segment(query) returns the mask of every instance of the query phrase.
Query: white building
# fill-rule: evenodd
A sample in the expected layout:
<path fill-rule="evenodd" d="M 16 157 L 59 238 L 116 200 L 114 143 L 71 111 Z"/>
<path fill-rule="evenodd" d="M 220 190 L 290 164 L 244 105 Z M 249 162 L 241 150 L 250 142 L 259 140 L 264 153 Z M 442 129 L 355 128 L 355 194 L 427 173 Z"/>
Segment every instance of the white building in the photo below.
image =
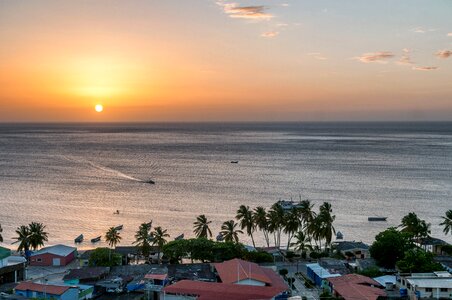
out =
<path fill-rule="evenodd" d="M 401 280 L 401 285 L 407 289 L 409 296 L 417 295 L 420 299 L 431 298 L 435 299 L 446 298 L 452 298 L 452 274 L 446 271 L 440 271 L 442 272 L 424 273 L 414 273 L 407 277 L 403 277 Z"/>

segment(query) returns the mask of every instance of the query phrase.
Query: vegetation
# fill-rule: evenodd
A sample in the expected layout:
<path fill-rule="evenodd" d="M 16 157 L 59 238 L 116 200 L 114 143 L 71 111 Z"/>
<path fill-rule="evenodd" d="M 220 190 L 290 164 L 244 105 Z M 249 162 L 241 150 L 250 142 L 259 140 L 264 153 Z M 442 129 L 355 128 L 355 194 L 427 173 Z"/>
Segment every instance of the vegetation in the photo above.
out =
<path fill-rule="evenodd" d="M 120 232 L 114 227 L 110 227 L 106 233 L 105 238 L 106 242 L 108 243 L 110 247 L 117 247 L 115 246 L 121 242 L 119 241 L 123 238 L 120 236 Z"/>
<path fill-rule="evenodd" d="M 257 263 L 270 263 L 274 261 L 273 256 L 270 254 L 266 252 L 262 251 L 252 251 L 248 252 L 249 251 L 245 252 L 241 258 L 245 260 Z"/>
<path fill-rule="evenodd" d="M 221 225 L 221 230 L 220 234 L 225 242 L 234 242 L 238 243 L 239 240 L 238 236 L 239 232 L 243 234 L 243 231 L 235 228 L 239 225 L 232 220 L 228 221 L 224 222 L 222 226 Z"/>
<path fill-rule="evenodd" d="M 121 265 L 121 262 L 122 258 L 120 254 L 115 253 L 111 253 L 111 249 L 107 248 L 97 248 L 91 252 L 89 259 L 89 266 L 98 266 L 109 267 L 119 265 Z"/>
<path fill-rule="evenodd" d="M 410 213 L 403 217 L 400 225 L 398 226 L 400 227 L 402 232 L 404 232 L 409 233 L 412 237 L 412 239 L 424 238 L 429 236 L 430 232 L 430 228 L 431 224 L 426 222 L 425 220 L 421 220 L 414 212 L 410 212 Z"/>
<path fill-rule="evenodd" d="M 264 207 L 260 206 L 259 206 L 254 209 L 253 214 L 253 221 L 256 227 L 257 228 L 262 231 L 262 232 L 264 236 L 267 247 L 271 246 L 270 245 L 269 236 L 269 222 L 267 217 L 267 213 Z"/>
<path fill-rule="evenodd" d="M 365 276 L 372 278 L 377 277 L 384 275 L 384 273 L 380 271 L 381 270 L 377 267 L 373 266 L 365 269 L 359 272 L 358 273 Z"/>
<path fill-rule="evenodd" d="M 246 229 L 246 233 L 251 237 L 252 241 L 253 247 L 256 247 L 253 235 L 256 226 L 253 220 L 253 214 L 252 210 L 250 210 L 249 206 L 241 205 L 238 210 L 237 213 L 236 218 L 240 223 L 241 230 Z"/>
<path fill-rule="evenodd" d="M 28 226 L 22 225 L 17 228 L 15 232 L 16 232 L 17 236 L 14 243 L 19 243 L 18 247 L 18 251 L 25 251 L 26 253 L 30 250 L 36 250 L 40 247 L 43 247 L 48 240 L 48 234 L 45 230 L 46 226 L 41 223 L 35 222 L 31 222 Z"/>
<path fill-rule="evenodd" d="M 152 222 L 148 223 L 142 223 L 139 228 L 135 235 L 135 240 L 134 244 L 138 247 L 142 255 L 146 258 L 148 258 L 150 254 L 151 249 L 151 245 L 154 239 L 152 231 Z"/>
<path fill-rule="evenodd" d="M 411 235 L 405 232 L 399 232 L 396 228 L 392 227 L 380 233 L 375 237 L 375 241 L 371 246 L 369 250 L 371 255 L 376 261 L 378 265 L 386 268 L 393 269 L 397 261 L 404 258 L 405 252 L 414 247 L 411 241 Z"/>
<path fill-rule="evenodd" d="M 158 247 L 158 261 L 160 264 L 160 252 L 163 247 L 167 242 L 167 241 L 165 238 L 169 237 L 171 235 L 168 234 L 166 228 L 165 230 L 158 226 L 157 228 L 156 226 L 152 234 L 153 238 L 153 239 L 152 243 Z"/>
<path fill-rule="evenodd" d="M 434 254 L 423 250 L 418 248 L 413 248 L 415 249 L 410 249 L 405 253 L 404 258 L 400 260 L 396 263 L 397 267 L 401 273 L 424 273 L 444 270 L 440 263 L 434 262 Z"/>
<path fill-rule="evenodd" d="M 443 231 L 446 236 L 450 231 L 452 234 L 452 210 L 448 210 L 445 214 L 445 215 L 443 218 L 442 216 L 443 222 L 440 223 L 441 226 L 444 226 Z"/>
<path fill-rule="evenodd" d="M 211 222 L 212 221 L 208 221 L 205 215 L 199 215 L 194 223 L 194 232 L 197 238 L 205 238 L 212 237 L 212 233 L 209 227 L 209 225 Z"/>
<path fill-rule="evenodd" d="M 279 269 L 279 274 L 283 277 L 285 278 L 288 273 L 288 270 L 284 268 L 280 270 Z"/>

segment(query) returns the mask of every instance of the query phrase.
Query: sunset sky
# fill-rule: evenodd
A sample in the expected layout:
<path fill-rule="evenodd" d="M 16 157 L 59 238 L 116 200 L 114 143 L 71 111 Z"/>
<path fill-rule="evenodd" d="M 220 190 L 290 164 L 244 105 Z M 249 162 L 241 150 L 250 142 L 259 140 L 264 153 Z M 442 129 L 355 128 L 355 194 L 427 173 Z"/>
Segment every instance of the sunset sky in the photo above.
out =
<path fill-rule="evenodd" d="M 341 0 L 245 1 L 186 0 L 108 1 L 41 1 L 0 0 L 0 122 L 43 121 L 276 121 L 393 120 L 452 120 L 452 0 L 418 1 L 414 0 L 350 1 Z M 103 104 L 103 112 L 95 112 L 95 104 Z"/>

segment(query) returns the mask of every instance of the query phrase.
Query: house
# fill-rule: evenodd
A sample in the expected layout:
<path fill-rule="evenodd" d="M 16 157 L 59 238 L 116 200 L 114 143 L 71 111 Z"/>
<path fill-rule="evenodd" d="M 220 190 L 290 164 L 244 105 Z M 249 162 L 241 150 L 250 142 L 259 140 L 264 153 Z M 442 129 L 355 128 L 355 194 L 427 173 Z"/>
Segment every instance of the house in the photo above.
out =
<path fill-rule="evenodd" d="M 95 250 L 87 250 L 82 253 L 79 253 L 78 258 L 80 267 L 85 267 L 89 266 L 89 260 L 91 253 Z"/>
<path fill-rule="evenodd" d="M 186 280 L 191 280 L 211 282 L 216 282 L 216 275 L 213 271 L 211 265 L 206 263 L 196 263 L 194 264 L 181 264 L 169 265 L 167 266 L 168 274 L 168 278 L 175 281 Z"/>
<path fill-rule="evenodd" d="M 315 285 L 321 288 L 324 288 L 328 286 L 327 278 L 341 276 L 340 274 L 336 274 L 332 273 L 325 269 L 317 263 L 311 263 L 313 264 L 308 264 L 306 265 L 307 269 L 307 274 L 310 280 L 315 283 Z"/>
<path fill-rule="evenodd" d="M 219 282 L 207 282 L 192 280 L 182 280 L 168 286 L 163 289 L 165 299 L 169 300 L 188 299 L 216 300 L 229 299 L 245 300 L 246 299 L 286 299 L 289 288 L 282 278 L 271 269 L 260 266 L 256 264 L 238 259 L 233 259 L 222 263 L 213 263 L 212 266 L 215 269 Z"/>
<path fill-rule="evenodd" d="M 14 290 L 16 295 L 19 295 L 28 298 L 48 299 L 67 300 L 78 300 L 79 295 L 79 291 L 78 287 L 74 286 L 65 286 L 49 284 L 41 284 L 27 281 L 23 282 L 16 286 Z"/>
<path fill-rule="evenodd" d="M 380 297 L 386 297 L 386 293 L 381 285 L 376 281 L 368 277 L 362 275 L 356 274 L 350 274 L 337 277 L 332 277 L 327 279 L 329 283 L 330 289 L 333 295 L 342 299 L 347 300 L 354 300 L 358 299 L 363 300 L 376 300 Z"/>
<path fill-rule="evenodd" d="M 77 285 L 81 283 L 89 284 L 93 284 L 98 281 L 105 278 L 110 272 L 110 267 L 85 267 L 78 269 L 71 269 L 68 274 L 63 277 L 63 280 L 66 284 Z"/>
<path fill-rule="evenodd" d="M 341 254 L 347 257 L 351 257 L 351 256 L 357 259 L 363 259 L 370 258 L 369 245 L 366 244 L 362 242 L 348 241 L 341 241 L 333 243 L 333 247 L 338 250 Z"/>
<path fill-rule="evenodd" d="M 11 283 L 15 283 L 24 280 L 26 277 L 26 258 L 19 256 L 11 256 L 11 250 L 0 246 L 0 284 Z"/>
<path fill-rule="evenodd" d="M 409 296 L 416 296 L 420 299 L 441 298 L 452 298 L 452 274 L 446 271 L 438 271 L 440 272 L 426 273 L 414 273 L 408 276 L 401 277 L 401 287 L 405 288 Z"/>
<path fill-rule="evenodd" d="M 444 254 L 442 248 L 445 247 L 450 247 L 450 246 L 446 241 L 436 238 L 432 237 L 428 236 L 430 237 L 421 238 L 416 240 L 415 243 L 420 247 L 428 251 L 438 255 L 442 255 Z"/>
<path fill-rule="evenodd" d="M 76 248 L 63 245 L 59 244 L 61 245 L 57 245 L 43 248 L 40 250 L 31 254 L 30 256 L 30 260 L 29 264 L 32 266 L 64 266 L 68 264 L 74 260 L 76 256 Z"/>

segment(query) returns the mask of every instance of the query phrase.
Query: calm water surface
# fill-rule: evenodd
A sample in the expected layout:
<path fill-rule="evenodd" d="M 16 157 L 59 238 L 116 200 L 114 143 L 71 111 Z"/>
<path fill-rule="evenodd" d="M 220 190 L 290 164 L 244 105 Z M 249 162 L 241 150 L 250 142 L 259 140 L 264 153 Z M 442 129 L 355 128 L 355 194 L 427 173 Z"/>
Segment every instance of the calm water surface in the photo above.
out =
<path fill-rule="evenodd" d="M 445 211 L 452 208 L 452 123 L 343 123 L 213 124 L 0 124 L 0 223 L 4 229 L 3 235 L 7 246 L 11 243 L 15 228 L 34 220 L 47 224 L 50 244 L 63 243 L 72 244 L 75 237 L 83 233 L 86 240 L 80 247 L 90 249 L 89 239 L 104 234 L 108 227 L 123 224 L 123 246 L 132 243 L 134 234 L 140 223 L 153 220 L 154 225 L 166 227 L 173 238 L 184 232 L 186 237 L 192 236 L 192 225 L 196 215 L 205 214 L 212 220 L 212 231 L 217 234 L 222 222 L 233 218 L 239 204 L 269 206 L 280 198 L 309 199 L 318 206 L 324 201 L 331 201 L 336 218 L 335 228 L 342 232 L 347 240 L 373 241 L 375 234 L 389 226 L 398 225 L 402 216 L 412 210 L 432 224 L 432 234 L 452 243 L 452 236 L 444 237 L 439 224 Z M 366 217 L 375 215 L 388 216 L 388 223 L 368 222 Z M 155 186 L 142 182 L 146 179 L 156 180 Z M 239 164 L 231 164 L 230 160 L 238 160 Z M 112 214 L 119 209 L 120 215 Z"/>

